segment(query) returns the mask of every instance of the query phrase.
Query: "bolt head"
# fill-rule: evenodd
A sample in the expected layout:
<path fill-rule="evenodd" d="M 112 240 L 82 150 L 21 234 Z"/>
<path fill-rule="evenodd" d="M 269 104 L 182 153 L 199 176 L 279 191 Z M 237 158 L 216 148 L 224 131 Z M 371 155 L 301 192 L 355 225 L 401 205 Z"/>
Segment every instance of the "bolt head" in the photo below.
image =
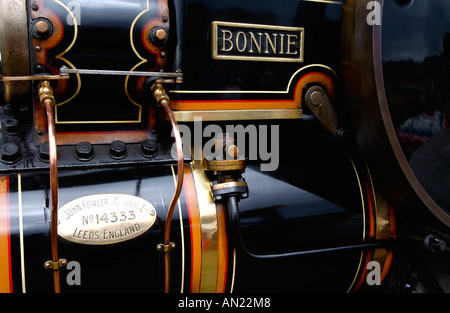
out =
<path fill-rule="evenodd" d="M 151 29 L 149 35 L 149 39 L 153 45 L 154 44 L 156 46 L 161 46 L 165 44 L 168 36 L 168 29 L 164 27 L 159 26 L 155 26 L 155 27 Z"/>
<path fill-rule="evenodd" d="M 6 143 L 1 146 L 0 151 L 0 161 L 5 164 L 12 164 L 17 163 L 20 159 L 21 155 L 20 154 L 19 147 L 14 143 Z"/>
<path fill-rule="evenodd" d="M 75 150 L 76 154 L 76 158 L 80 160 L 81 161 L 87 161 L 91 160 L 94 156 L 94 149 L 92 145 L 88 142 L 81 142 L 76 145 Z"/>
<path fill-rule="evenodd" d="M 115 159 L 120 159 L 125 157 L 127 152 L 126 148 L 126 144 L 122 141 L 118 140 L 114 141 L 110 144 L 110 150 L 109 152 L 111 157 Z"/>
<path fill-rule="evenodd" d="M 144 139 L 141 144 L 141 153 L 146 157 L 152 157 L 156 156 L 158 148 L 158 146 L 155 140 L 149 139 Z"/>
<path fill-rule="evenodd" d="M 19 133 L 19 120 L 15 118 L 11 117 L 7 117 L 9 118 L 4 119 L 1 124 L 1 129 L 2 133 L 9 135 L 14 135 Z"/>
<path fill-rule="evenodd" d="M 45 39 L 51 36 L 53 31 L 53 27 L 51 23 L 48 19 L 40 17 L 35 20 L 32 26 L 33 26 L 32 31 L 34 37 L 37 38 L 41 39 Z"/>
<path fill-rule="evenodd" d="M 155 36 L 158 40 L 162 41 L 166 39 L 167 35 L 166 31 L 163 29 L 161 28 L 157 30 L 156 29 Z"/>

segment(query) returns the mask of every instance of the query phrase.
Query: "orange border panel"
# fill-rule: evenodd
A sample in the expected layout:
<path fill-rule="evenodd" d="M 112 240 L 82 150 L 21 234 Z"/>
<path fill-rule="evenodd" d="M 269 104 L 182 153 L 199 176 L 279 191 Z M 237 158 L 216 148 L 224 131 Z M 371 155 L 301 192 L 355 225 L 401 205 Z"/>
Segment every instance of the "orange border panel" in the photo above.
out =
<path fill-rule="evenodd" d="M 10 230 L 9 215 L 9 176 L 2 176 L 0 179 L 0 293 L 12 293 L 13 291 L 12 279 L 11 256 Z"/>

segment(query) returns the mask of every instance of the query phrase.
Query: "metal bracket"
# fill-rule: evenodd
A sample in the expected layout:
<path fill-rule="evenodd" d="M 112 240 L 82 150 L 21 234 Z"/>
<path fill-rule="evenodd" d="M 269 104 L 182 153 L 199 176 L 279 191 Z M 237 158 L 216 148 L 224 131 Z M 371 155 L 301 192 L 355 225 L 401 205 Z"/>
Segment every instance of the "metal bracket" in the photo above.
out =
<path fill-rule="evenodd" d="M 47 269 L 58 270 L 62 267 L 66 266 L 68 262 L 67 261 L 66 259 L 59 259 L 59 261 L 55 262 L 50 260 L 45 262 L 44 265 L 45 268 Z"/>
<path fill-rule="evenodd" d="M 166 253 L 170 251 L 176 247 L 176 244 L 173 242 L 168 243 L 170 244 L 162 244 L 162 243 L 157 245 L 157 250 L 158 252 L 162 252 Z"/>
<path fill-rule="evenodd" d="M 223 197 L 227 197 L 231 195 L 238 195 L 240 199 L 248 198 L 248 186 L 244 178 L 240 177 L 242 178 L 238 178 L 238 181 L 223 182 L 221 183 L 217 181 L 212 181 L 211 183 L 210 190 L 214 201 L 219 201 L 223 199 Z"/>
<path fill-rule="evenodd" d="M 312 86 L 306 91 L 305 98 L 305 102 L 308 107 L 328 132 L 340 139 L 344 139 L 347 133 L 346 131 L 338 126 L 338 120 L 337 116 L 325 91 L 322 87 L 318 86 Z"/>

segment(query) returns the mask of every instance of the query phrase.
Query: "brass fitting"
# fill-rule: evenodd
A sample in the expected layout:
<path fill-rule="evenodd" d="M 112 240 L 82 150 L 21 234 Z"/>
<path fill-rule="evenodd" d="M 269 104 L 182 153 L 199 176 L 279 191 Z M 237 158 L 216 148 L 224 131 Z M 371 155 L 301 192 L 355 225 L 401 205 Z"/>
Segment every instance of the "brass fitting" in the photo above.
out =
<path fill-rule="evenodd" d="M 164 101 L 165 101 L 169 104 L 170 103 L 170 99 L 167 94 L 162 85 L 162 84 L 157 83 L 152 86 L 152 89 L 153 95 L 159 106 Z"/>
<path fill-rule="evenodd" d="M 58 270 L 62 267 L 66 266 L 68 262 L 67 261 L 66 259 L 59 259 L 57 262 L 51 261 L 50 260 L 45 262 L 44 265 L 45 268 L 47 269 Z"/>
<path fill-rule="evenodd" d="M 53 90 L 51 86 L 49 81 L 41 81 L 39 85 L 38 93 L 40 102 L 44 106 L 45 102 L 46 102 L 50 101 L 53 107 L 55 104 L 55 100 Z"/>
<path fill-rule="evenodd" d="M 176 247 L 176 244 L 173 242 L 168 243 L 170 244 L 158 244 L 157 247 L 157 251 L 159 252 L 163 252 L 165 253 L 170 251 Z"/>

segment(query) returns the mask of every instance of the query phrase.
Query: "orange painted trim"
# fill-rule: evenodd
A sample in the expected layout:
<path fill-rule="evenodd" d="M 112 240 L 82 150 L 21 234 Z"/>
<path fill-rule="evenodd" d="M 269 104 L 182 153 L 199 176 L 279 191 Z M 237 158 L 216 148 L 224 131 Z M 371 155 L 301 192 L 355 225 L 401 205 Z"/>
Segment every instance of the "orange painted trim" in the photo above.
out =
<path fill-rule="evenodd" d="M 10 229 L 9 215 L 9 176 L 2 176 L 0 179 L 0 293 L 12 293 L 13 291 L 12 277 L 11 254 Z"/>
<path fill-rule="evenodd" d="M 261 109 L 295 109 L 301 107 L 300 103 L 296 103 L 295 101 L 291 100 L 225 100 L 213 101 L 209 100 L 205 101 L 196 101 L 198 100 L 190 101 L 184 101 L 172 100 L 171 105 L 172 110 L 180 111 L 184 111 L 213 110 L 238 110 Z"/>
<path fill-rule="evenodd" d="M 190 291 L 192 293 L 198 293 L 200 290 L 201 273 L 202 263 L 202 246 L 200 214 L 194 183 L 194 179 L 191 170 L 189 166 L 185 166 L 184 171 L 184 176 L 183 185 L 187 202 L 187 206 L 189 218 L 191 247 L 191 268 Z"/>
<path fill-rule="evenodd" d="M 302 107 L 302 91 L 305 86 L 312 83 L 322 84 L 326 89 L 330 98 L 334 98 L 335 92 L 333 83 L 330 77 L 325 74 L 318 72 L 311 72 L 301 77 L 295 87 L 293 99 L 281 100 L 276 99 L 274 100 L 171 100 L 171 106 L 172 110 L 177 110 L 181 111 L 185 110 L 189 111 L 194 110 L 234 110 L 269 109 L 296 109 Z M 254 94 L 259 94 L 256 90 Z M 238 90 L 235 94 L 239 94 Z"/>
<path fill-rule="evenodd" d="M 389 204 L 389 238 L 396 239 L 397 237 L 397 226 L 395 212 L 394 206 L 390 203 Z"/>
<path fill-rule="evenodd" d="M 218 233 L 218 267 L 216 289 L 215 293 L 224 293 L 226 285 L 228 264 L 228 241 L 226 229 L 226 216 L 225 205 L 222 203 L 217 203 L 216 206 L 217 211 Z"/>
<path fill-rule="evenodd" d="M 387 255 L 385 260 L 383 269 L 380 275 L 380 282 L 382 282 L 388 273 L 392 264 L 393 258 L 393 253 L 392 251 L 388 251 Z"/>
<path fill-rule="evenodd" d="M 367 198 L 367 203 L 369 222 L 369 231 L 368 238 L 371 239 L 375 238 L 376 234 L 376 217 L 375 204 L 375 200 L 373 196 L 373 187 L 369 180 L 367 179 L 366 178 L 364 184 L 365 186 Z"/>

